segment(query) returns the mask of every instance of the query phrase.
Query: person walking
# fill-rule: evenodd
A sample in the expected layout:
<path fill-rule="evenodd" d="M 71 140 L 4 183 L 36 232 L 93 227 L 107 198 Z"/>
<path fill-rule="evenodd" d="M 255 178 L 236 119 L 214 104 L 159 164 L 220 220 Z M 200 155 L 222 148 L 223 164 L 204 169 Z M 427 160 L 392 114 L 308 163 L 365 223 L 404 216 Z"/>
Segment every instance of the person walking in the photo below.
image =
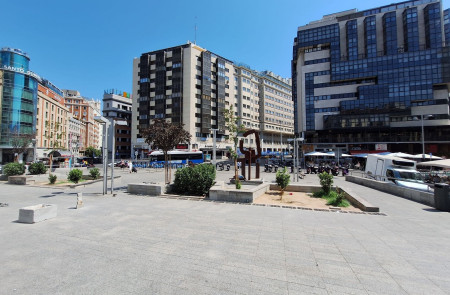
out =
<path fill-rule="evenodd" d="M 129 161 L 128 163 L 129 173 L 132 173 L 133 166 L 132 161 Z"/>

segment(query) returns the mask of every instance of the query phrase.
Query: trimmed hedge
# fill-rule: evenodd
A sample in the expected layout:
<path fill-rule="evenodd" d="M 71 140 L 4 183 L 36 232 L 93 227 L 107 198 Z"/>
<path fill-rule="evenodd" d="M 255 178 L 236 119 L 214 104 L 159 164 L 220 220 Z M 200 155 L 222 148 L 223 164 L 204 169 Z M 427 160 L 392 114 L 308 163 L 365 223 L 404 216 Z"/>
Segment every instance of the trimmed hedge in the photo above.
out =
<path fill-rule="evenodd" d="M 209 191 L 210 188 L 214 185 L 216 176 L 216 171 L 213 165 L 209 164 L 200 164 L 193 167 L 186 167 L 178 169 L 175 174 L 174 187 L 176 192 L 180 194 L 191 195 L 206 195 Z"/>
<path fill-rule="evenodd" d="M 52 174 L 50 174 L 48 180 L 49 178 L 49 183 L 51 184 L 55 184 L 56 180 L 57 180 L 57 176 Z"/>
<path fill-rule="evenodd" d="M 24 164 L 15 162 L 11 163 L 9 163 L 4 166 L 3 169 L 3 173 L 8 176 L 22 175 L 24 174 L 26 169 Z"/>
<path fill-rule="evenodd" d="M 90 176 L 95 180 L 99 178 L 100 176 L 100 172 L 98 168 L 91 168 L 89 171 Z"/>
<path fill-rule="evenodd" d="M 79 169 L 74 169 L 70 171 L 68 176 L 68 180 L 72 182 L 77 183 L 82 179 L 82 171 Z"/>
<path fill-rule="evenodd" d="M 32 163 L 29 167 L 28 169 L 30 173 L 30 174 L 34 175 L 45 174 L 47 170 L 47 169 L 43 163 Z"/>

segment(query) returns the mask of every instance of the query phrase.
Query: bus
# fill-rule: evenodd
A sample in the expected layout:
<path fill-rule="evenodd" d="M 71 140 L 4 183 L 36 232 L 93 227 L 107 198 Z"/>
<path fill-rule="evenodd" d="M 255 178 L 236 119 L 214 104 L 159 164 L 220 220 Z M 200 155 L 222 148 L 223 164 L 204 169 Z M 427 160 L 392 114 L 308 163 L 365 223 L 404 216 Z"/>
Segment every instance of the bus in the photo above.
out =
<path fill-rule="evenodd" d="M 204 162 L 203 155 L 202 151 L 169 151 L 168 153 L 169 159 L 171 164 L 189 164 L 185 161 L 195 164 L 200 164 Z M 150 165 L 155 164 L 164 164 L 164 153 L 161 151 L 155 151 L 149 154 Z"/>

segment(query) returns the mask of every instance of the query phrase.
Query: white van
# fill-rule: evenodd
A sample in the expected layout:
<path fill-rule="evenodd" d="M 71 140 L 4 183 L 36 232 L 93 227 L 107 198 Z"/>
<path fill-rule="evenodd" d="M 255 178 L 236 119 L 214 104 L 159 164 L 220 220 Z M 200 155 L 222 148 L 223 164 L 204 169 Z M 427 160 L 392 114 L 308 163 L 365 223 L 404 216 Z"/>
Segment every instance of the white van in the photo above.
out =
<path fill-rule="evenodd" d="M 368 154 L 365 170 L 367 177 L 372 178 L 376 180 L 395 183 L 397 185 L 420 190 L 429 191 L 429 186 L 424 183 L 422 176 L 416 169 L 416 162 L 414 161 L 387 155 L 372 155 Z"/>

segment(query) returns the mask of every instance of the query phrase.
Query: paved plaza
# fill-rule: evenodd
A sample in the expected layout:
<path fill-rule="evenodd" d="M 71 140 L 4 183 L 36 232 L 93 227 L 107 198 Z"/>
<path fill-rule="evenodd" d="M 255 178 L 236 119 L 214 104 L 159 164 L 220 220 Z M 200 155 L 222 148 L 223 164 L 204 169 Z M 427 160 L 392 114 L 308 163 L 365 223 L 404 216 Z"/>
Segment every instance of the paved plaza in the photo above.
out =
<path fill-rule="evenodd" d="M 75 188 L 45 188 L 29 186 L 15 186 L 0 182 L 0 203 L 8 203 L 8 207 L 0 207 L 0 294 L 434 294 L 450 294 L 450 214 L 427 206 L 345 181 L 341 176 L 334 178 L 337 185 L 350 188 L 381 210 L 385 215 L 356 214 L 314 211 L 201 201 L 141 196 L 126 194 L 126 183 L 147 181 L 158 182 L 163 180 L 163 171 L 151 172 L 140 170 L 136 175 L 116 168 L 116 174 L 123 177 L 116 181 L 117 197 L 102 196 L 102 182 Z M 19 208 L 41 203 L 58 205 L 58 217 L 35 224 L 17 223 Z M 83 192 L 84 208 L 75 209 L 77 192 Z M 227 180 L 233 175 L 232 171 L 218 171 L 217 180 Z M 317 175 L 308 175 L 299 183 L 318 184 Z M 262 177 L 269 182 L 275 180 L 275 173 L 262 173 Z"/>

